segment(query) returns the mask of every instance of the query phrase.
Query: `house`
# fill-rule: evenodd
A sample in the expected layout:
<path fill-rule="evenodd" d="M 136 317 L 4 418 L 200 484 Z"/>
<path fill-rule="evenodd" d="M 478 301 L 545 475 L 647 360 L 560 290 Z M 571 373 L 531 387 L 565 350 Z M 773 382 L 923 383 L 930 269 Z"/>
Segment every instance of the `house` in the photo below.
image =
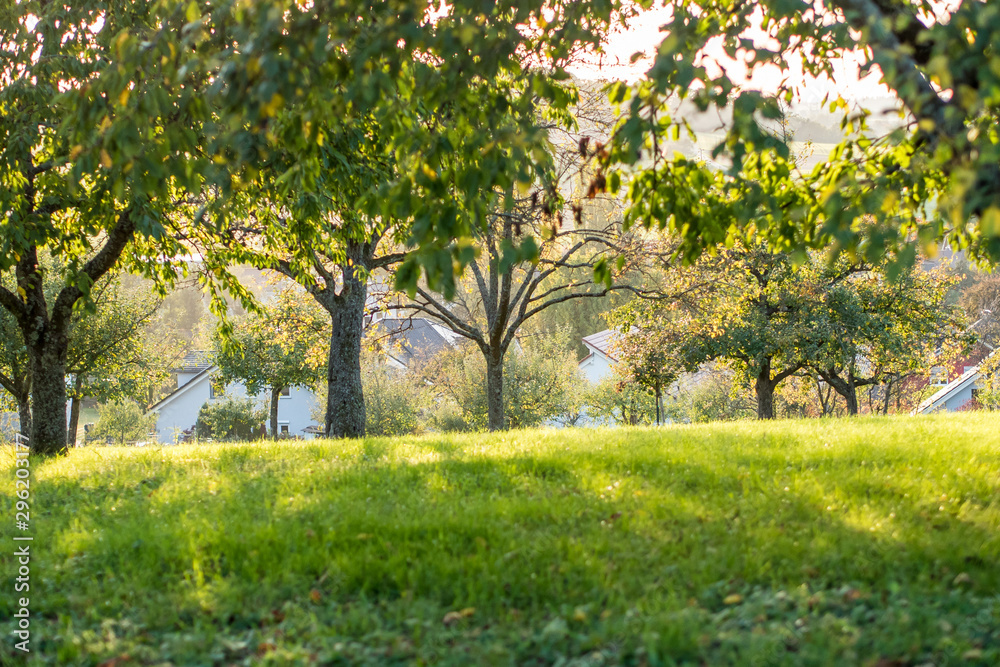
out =
<path fill-rule="evenodd" d="M 967 366 L 962 374 L 944 385 L 936 392 L 925 400 L 914 410 L 914 414 L 928 414 L 943 411 L 951 412 L 977 405 L 978 392 L 982 387 L 982 376 L 979 370 L 982 362 L 973 366 Z M 985 357 L 988 359 L 999 352 L 995 350 Z"/>
<path fill-rule="evenodd" d="M 176 443 L 180 434 L 194 426 L 202 406 L 206 403 L 227 397 L 242 398 L 248 395 L 245 385 L 238 382 L 230 384 L 223 392 L 216 392 L 211 380 L 218 370 L 212 361 L 211 351 L 193 351 L 186 355 L 178 368 L 174 369 L 177 380 L 177 388 L 151 407 L 149 412 L 157 415 L 156 437 L 160 443 Z M 455 345 L 458 336 L 441 325 L 424 318 L 378 318 L 369 325 L 369 335 L 386 335 L 389 343 L 388 364 L 401 370 L 411 367 L 415 361 L 427 358 Z M 308 439 L 322 434 L 322 427 L 311 417 L 318 399 L 311 388 L 293 387 L 284 389 L 278 404 L 278 435 L 302 436 Z M 262 393 L 256 397 L 265 402 L 269 397 Z"/>
<path fill-rule="evenodd" d="M 159 442 L 168 444 L 177 442 L 180 434 L 194 426 L 201 408 L 206 403 L 227 397 L 242 398 L 248 395 L 245 386 L 240 383 L 229 384 L 223 392 L 217 392 L 213 386 L 212 379 L 218 370 L 211 360 L 211 353 L 206 351 L 195 351 L 187 354 L 179 367 L 174 370 L 177 378 L 177 388 L 150 408 L 149 412 L 157 415 L 156 435 Z M 295 436 L 303 434 L 308 427 L 317 425 L 310 415 L 316 400 L 314 392 L 307 388 L 294 387 L 284 389 L 278 403 L 278 433 Z M 266 396 L 262 393 L 259 398 L 266 401 Z"/>
<path fill-rule="evenodd" d="M 579 370 L 590 383 L 597 384 L 612 374 L 619 361 L 613 349 L 614 338 L 617 332 L 609 329 L 582 338 L 583 343 L 589 352 L 588 356 L 579 362 Z"/>
<path fill-rule="evenodd" d="M 387 352 L 387 364 L 402 371 L 411 368 L 415 362 L 425 360 L 455 346 L 461 337 L 443 325 L 426 318 L 410 317 L 383 317 L 373 321 L 368 330 L 368 335 L 377 339 L 388 339 Z"/>

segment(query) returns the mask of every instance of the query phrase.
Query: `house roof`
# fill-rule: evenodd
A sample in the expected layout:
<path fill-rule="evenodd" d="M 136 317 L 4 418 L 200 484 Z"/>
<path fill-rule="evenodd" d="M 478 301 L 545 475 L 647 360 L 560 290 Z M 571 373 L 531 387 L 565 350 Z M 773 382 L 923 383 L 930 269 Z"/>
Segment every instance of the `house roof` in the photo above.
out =
<path fill-rule="evenodd" d="M 391 343 L 398 347 L 398 353 L 392 356 L 405 365 L 415 359 L 430 357 L 454 346 L 458 336 L 443 326 L 424 318 L 384 318 L 371 325 L 370 329 L 375 330 L 377 334 L 387 334 Z"/>
<path fill-rule="evenodd" d="M 172 370 L 176 373 L 199 373 L 210 368 L 213 364 L 212 352 L 205 350 L 195 350 L 187 353 L 183 358 L 177 368 Z"/>
<path fill-rule="evenodd" d="M 615 361 L 619 360 L 612 350 L 614 338 L 617 333 L 615 330 L 609 329 L 583 337 L 582 341 L 590 349 L 598 352 Z"/>
<path fill-rule="evenodd" d="M 202 376 L 209 376 L 217 368 L 211 364 L 199 372 L 187 382 L 176 389 L 153 405 L 147 410 L 147 414 L 158 411 L 164 406 L 200 383 Z M 194 372 L 192 371 L 174 371 L 177 372 Z"/>
<path fill-rule="evenodd" d="M 920 405 L 914 410 L 914 414 L 924 414 L 932 412 L 939 408 L 957 393 L 978 380 L 980 376 L 978 364 L 950 382 L 934 394 L 920 403 Z M 996 351 L 990 353 L 986 358 L 991 357 L 998 352 Z"/>

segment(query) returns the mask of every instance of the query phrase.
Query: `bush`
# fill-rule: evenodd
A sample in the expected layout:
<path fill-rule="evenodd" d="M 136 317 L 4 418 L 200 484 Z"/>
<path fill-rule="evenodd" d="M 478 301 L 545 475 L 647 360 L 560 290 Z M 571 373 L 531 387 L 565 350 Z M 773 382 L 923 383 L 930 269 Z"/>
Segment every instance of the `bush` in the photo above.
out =
<path fill-rule="evenodd" d="M 651 392 L 629 378 L 627 372 L 616 366 L 613 374 L 592 387 L 586 397 L 588 415 L 599 422 L 624 426 L 644 425 L 654 423 L 656 412 L 655 398 Z"/>
<path fill-rule="evenodd" d="M 416 433 L 419 429 L 420 403 L 420 390 L 413 378 L 405 371 L 386 365 L 385 360 L 372 353 L 367 353 L 362 356 L 362 381 L 366 411 L 366 434 L 374 436 L 392 436 Z"/>
<path fill-rule="evenodd" d="M 100 441 L 111 438 L 120 444 L 124 444 L 147 439 L 148 434 L 156 428 L 157 418 L 155 414 L 146 414 L 135 401 L 128 399 L 112 400 L 99 407 L 99 417 L 95 426 L 87 435 L 87 441 Z"/>
<path fill-rule="evenodd" d="M 261 439 L 266 433 L 265 423 L 268 418 L 267 409 L 252 398 L 227 398 L 218 401 L 205 403 L 201 408 L 195 428 L 197 438 L 212 438 L 218 440 L 244 440 L 248 441 Z"/>
<path fill-rule="evenodd" d="M 528 428 L 538 426 L 548 421 L 571 421 L 579 411 L 580 398 L 584 386 L 565 331 L 535 337 L 520 351 L 512 349 L 507 353 L 504 364 L 503 402 L 506 422 L 509 428 Z M 439 400 L 430 420 L 435 427 L 445 431 L 464 430 L 479 431 L 488 428 L 488 411 L 486 389 L 486 362 L 480 350 L 471 344 L 464 344 L 457 349 L 442 354 L 430 374 L 434 385 L 440 391 Z"/>
<path fill-rule="evenodd" d="M 756 418 L 756 407 L 755 400 L 749 391 L 738 383 L 733 373 L 725 368 L 700 373 L 694 380 L 689 380 L 686 387 L 682 381 L 681 389 L 672 397 L 664 397 L 664 414 L 674 421 L 689 423 L 699 423 Z"/>

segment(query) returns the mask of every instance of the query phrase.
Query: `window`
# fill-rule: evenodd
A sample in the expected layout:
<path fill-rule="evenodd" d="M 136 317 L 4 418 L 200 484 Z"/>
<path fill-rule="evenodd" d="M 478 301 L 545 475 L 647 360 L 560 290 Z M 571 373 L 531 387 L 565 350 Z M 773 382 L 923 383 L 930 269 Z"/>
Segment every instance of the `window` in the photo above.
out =
<path fill-rule="evenodd" d="M 979 398 L 981 394 L 981 390 L 978 388 L 973 388 L 971 391 L 971 397 L 972 401 L 979 402 Z"/>
<path fill-rule="evenodd" d="M 278 431 L 279 435 L 289 435 L 290 431 L 289 426 L 290 425 L 286 422 L 278 424 Z"/>
<path fill-rule="evenodd" d="M 214 399 L 225 396 L 225 386 L 217 386 L 215 382 L 210 382 L 210 394 L 209 398 Z"/>
<path fill-rule="evenodd" d="M 280 397 L 283 398 L 290 398 L 290 387 L 286 386 L 287 387 L 283 387 L 280 391 Z"/>
<path fill-rule="evenodd" d="M 948 375 L 947 368 L 943 366 L 935 366 L 930 369 L 930 386 L 943 386 L 948 384 Z"/>

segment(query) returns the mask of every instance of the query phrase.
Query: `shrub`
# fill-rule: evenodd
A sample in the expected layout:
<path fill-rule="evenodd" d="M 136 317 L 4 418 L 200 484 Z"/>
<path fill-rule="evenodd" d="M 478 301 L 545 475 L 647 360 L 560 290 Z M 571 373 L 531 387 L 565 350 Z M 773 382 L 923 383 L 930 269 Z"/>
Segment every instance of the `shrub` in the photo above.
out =
<path fill-rule="evenodd" d="M 219 440 L 256 440 L 262 438 L 266 433 L 265 423 L 268 417 L 266 408 L 251 398 L 231 398 L 205 403 L 201 408 L 195 428 L 197 438 L 211 438 Z"/>
<path fill-rule="evenodd" d="M 385 360 L 372 353 L 367 353 L 362 356 L 362 381 L 366 411 L 366 434 L 374 436 L 389 436 L 411 434 L 418 431 L 421 399 L 420 390 L 413 378 L 406 371 L 386 365 Z"/>
<path fill-rule="evenodd" d="M 580 397 L 584 386 L 565 331 L 536 336 L 520 351 L 512 349 L 507 353 L 504 363 L 503 401 L 506 424 L 511 428 L 528 428 L 538 426 L 548 421 L 570 421 L 579 410 Z M 439 401 L 430 422 L 442 430 L 486 430 L 488 423 L 488 411 L 486 391 L 486 363 L 480 350 L 469 343 L 441 355 L 430 374 L 433 385 L 439 390 Z"/>
<path fill-rule="evenodd" d="M 110 400 L 99 408 L 99 417 L 95 426 L 87 435 L 88 441 L 111 439 L 120 444 L 145 440 L 150 432 L 155 430 L 157 419 L 156 414 L 146 414 L 136 402 L 130 399 Z"/>
<path fill-rule="evenodd" d="M 627 372 L 617 365 L 613 373 L 592 387 L 586 397 L 588 415 L 599 422 L 624 426 L 652 424 L 655 420 L 656 408 L 654 395 L 644 387 L 632 381 Z"/>

